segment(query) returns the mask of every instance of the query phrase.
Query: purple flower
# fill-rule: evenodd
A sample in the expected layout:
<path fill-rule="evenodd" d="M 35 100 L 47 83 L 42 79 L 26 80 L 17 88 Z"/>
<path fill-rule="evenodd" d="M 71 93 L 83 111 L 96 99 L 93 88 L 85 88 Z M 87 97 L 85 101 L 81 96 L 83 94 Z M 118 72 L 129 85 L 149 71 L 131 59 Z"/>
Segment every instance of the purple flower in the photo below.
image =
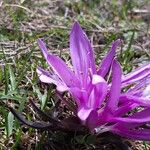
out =
<path fill-rule="evenodd" d="M 80 119 L 82 124 L 87 126 L 90 130 L 97 133 L 101 133 L 106 131 L 110 131 L 119 135 L 134 139 L 146 140 L 150 140 L 150 130 L 148 129 L 150 121 L 150 63 L 147 64 L 124 76 L 120 65 L 118 61 L 114 58 L 116 53 L 116 49 L 121 42 L 121 40 L 117 40 L 112 43 L 112 46 L 98 68 L 96 66 L 93 54 L 93 50 L 89 41 L 86 35 L 77 22 L 75 22 L 72 28 L 70 35 L 70 51 L 73 68 L 70 68 L 58 57 L 48 53 L 45 43 L 40 38 L 38 41 L 39 46 L 47 62 L 52 69 L 51 73 L 41 68 L 37 68 L 37 72 L 41 81 L 47 83 L 51 83 L 57 85 L 57 90 L 61 92 L 66 91 L 70 92 L 74 99 L 77 104 L 77 115 Z M 110 78 L 110 72 L 111 74 L 111 81 Z"/>

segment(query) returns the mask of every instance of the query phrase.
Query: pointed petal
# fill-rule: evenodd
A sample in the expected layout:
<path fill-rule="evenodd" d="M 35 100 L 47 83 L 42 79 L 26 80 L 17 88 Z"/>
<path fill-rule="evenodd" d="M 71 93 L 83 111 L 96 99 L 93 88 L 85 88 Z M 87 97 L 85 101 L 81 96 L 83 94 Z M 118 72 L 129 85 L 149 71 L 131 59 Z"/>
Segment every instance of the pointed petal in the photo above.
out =
<path fill-rule="evenodd" d="M 114 113 L 114 116 L 122 116 L 126 114 L 128 112 L 134 109 L 138 106 L 140 105 L 130 102 L 126 104 L 125 104 L 117 109 Z"/>
<path fill-rule="evenodd" d="M 149 96 L 145 93 L 145 89 L 147 91 L 146 89 L 149 87 L 150 83 L 150 77 L 148 77 L 144 79 L 137 83 L 134 87 L 130 88 L 127 92 L 128 93 L 131 95 L 136 95 L 134 96 L 139 95 L 140 95 L 144 97 L 145 97 Z"/>
<path fill-rule="evenodd" d="M 121 78 L 122 72 L 120 64 L 115 60 L 113 61 L 112 70 L 112 83 L 110 91 L 110 96 L 108 100 L 106 108 L 110 109 L 112 111 L 116 110 L 117 108 L 118 103 L 121 90 Z"/>
<path fill-rule="evenodd" d="M 87 107 L 86 101 L 88 100 L 88 92 L 87 94 L 86 90 L 82 90 L 76 87 L 72 87 L 74 88 L 70 88 L 69 90 L 76 102 L 78 106 L 78 108 L 85 107 Z"/>
<path fill-rule="evenodd" d="M 53 82 L 58 81 L 62 82 L 59 77 L 55 74 L 49 71 L 42 69 L 44 68 L 38 67 L 37 70 L 36 70 L 39 76 L 39 78 L 40 78 L 42 82 L 48 83 L 52 83 Z"/>
<path fill-rule="evenodd" d="M 112 46 L 105 58 L 103 59 L 99 67 L 98 74 L 99 75 L 103 77 L 105 77 L 105 76 L 108 72 L 110 68 L 113 61 L 114 57 L 116 53 L 116 50 L 119 45 L 121 42 L 121 40 L 119 39 L 117 40 L 112 43 Z"/>
<path fill-rule="evenodd" d="M 127 117 L 122 118 L 124 117 L 116 117 L 110 120 L 112 120 L 117 122 L 126 123 L 146 123 L 150 122 L 150 114 L 149 116 L 150 112 L 150 108 L 146 109 L 142 111 L 135 113 L 133 116 Z"/>
<path fill-rule="evenodd" d="M 117 124 L 114 126 L 118 126 L 123 127 L 129 129 L 137 128 L 138 127 L 144 125 L 148 123 L 150 123 L 150 121 L 145 120 L 148 119 L 148 118 L 145 117 L 147 113 L 147 117 L 149 116 L 149 114 L 150 108 L 148 108 L 140 112 L 135 113 L 131 116 L 128 116 L 128 119 L 132 119 L 139 118 L 145 119 L 141 121 L 135 121 L 137 120 L 132 121 L 128 120 L 128 121 L 117 121 Z"/>
<path fill-rule="evenodd" d="M 93 75 L 92 82 L 93 88 L 89 97 L 88 104 L 86 105 L 90 108 L 96 109 L 101 107 L 100 106 L 105 99 L 105 97 L 107 93 L 107 84 L 105 80 L 101 76 L 97 75 Z"/>
<path fill-rule="evenodd" d="M 37 41 L 40 48 L 45 58 L 46 59 L 47 59 L 48 51 L 46 47 L 46 45 L 43 41 L 42 39 L 38 39 L 38 41 Z"/>
<path fill-rule="evenodd" d="M 77 114 L 78 116 L 81 120 L 84 125 L 86 124 L 86 120 L 87 120 L 90 114 L 93 110 L 94 109 L 89 108 L 91 109 L 83 107 L 79 109 Z"/>
<path fill-rule="evenodd" d="M 49 72 L 39 67 L 38 67 L 36 71 L 37 71 L 39 78 L 42 82 L 47 83 L 55 84 L 57 86 L 57 90 L 61 92 L 67 91 L 68 89 L 69 88 L 65 85 L 66 84 L 62 82 L 58 77 L 58 76 L 50 74 Z"/>
<path fill-rule="evenodd" d="M 132 72 L 124 76 L 122 80 L 122 86 L 126 86 L 130 84 L 134 83 L 143 79 L 149 76 L 150 76 L 150 63 L 148 63 L 138 68 Z"/>
<path fill-rule="evenodd" d="M 78 22 L 75 22 L 75 23 L 72 28 L 72 30 L 70 36 L 70 47 L 71 57 L 74 68 L 75 74 L 81 79 L 87 78 L 88 74 L 88 71 L 91 70 L 93 74 L 94 73 L 96 72 L 95 65 L 94 57 L 93 55 L 93 51 L 89 41 L 87 37 L 81 28 Z"/>
<path fill-rule="evenodd" d="M 66 65 L 59 57 L 51 55 L 48 55 L 47 58 L 47 60 L 49 64 L 61 79 L 65 82 L 67 86 L 71 87 L 73 86 L 77 86 L 77 88 L 80 84 L 79 81 L 75 76 L 71 70 L 69 70 L 69 69 Z"/>
<path fill-rule="evenodd" d="M 120 102 L 127 102 L 125 103 L 130 102 L 132 102 L 138 104 L 142 106 L 150 107 L 150 99 L 142 97 L 133 96 L 128 94 L 122 94 L 119 99 L 120 99 Z"/>
<path fill-rule="evenodd" d="M 98 123 L 98 114 L 97 110 L 93 110 L 89 115 L 86 121 L 87 126 L 89 127 L 91 131 L 96 127 L 97 127 Z"/>
<path fill-rule="evenodd" d="M 83 107 L 79 109 L 77 114 L 81 121 L 83 125 L 87 125 L 91 130 L 95 128 L 97 126 L 98 122 L 98 114 L 97 110 L 94 110 L 90 108 Z"/>
<path fill-rule="evenodd" d="M 44 42 L 40 39 L 38 41 L 40 47 L 47 62 L 52 68 L 59 77 L 60 78 L 64 81 L 66 85 L 70 87 L 75 86 L 79 86 L 80 84 L 79 80 L 76 77 L 73 73 L 60 58 L 56 56 L 49 54 L 48 53 Z"/>
<path fill-rule="evenodd" d="M 139 140 L 150 141 L 150 130 L 148 129 L 138 129 L 140 130 L 136 129 L 132 130 L 124 129 L 120 128 L 122 129 L 113 129 L 112 132 L 124 137 L 126 137 L 130 139 Z"/>
<path fill-rule="evenodd" d="M 149 86 L 148 84 L 144 90 L 143 89 L 142 96 L 148 99 L 150 99 L 150 83 Z"/>

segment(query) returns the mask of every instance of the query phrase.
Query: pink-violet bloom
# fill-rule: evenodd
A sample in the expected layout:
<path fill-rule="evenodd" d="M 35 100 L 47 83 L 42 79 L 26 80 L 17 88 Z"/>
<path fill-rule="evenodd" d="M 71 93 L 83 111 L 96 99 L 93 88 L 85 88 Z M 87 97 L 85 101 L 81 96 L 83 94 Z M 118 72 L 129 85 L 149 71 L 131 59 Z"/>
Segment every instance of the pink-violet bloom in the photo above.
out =
<path fill-rule="evenodd" d="M 98 133 L 109 131 L 125 137 L 133 139 L 146 140 L 150 140 L 150 73 L 150 62 L 141 67 L 126 75 L 123 75 L 121 67 L 119 63 L 115 58 L 116 50 L 122 40 L 117 40 L 113 42 L 111 47 L 108 53 L 104 58 L 98 68 L 96 66 L 92 47 L 86 35 L 80 26 L 78 22 L 75 22 L 72 28 L 70 35 L 70 52 L 72 64 L 72 68 L 69 68 L 62 59 L 52 54 L 48 53 L 46 46 L 42 39 L 39 39 L 38 42 L 40 48 L 47 62 L 50 66 L 52 71 L 47 71 L 39 67 L 37 68 L 37 72 L 41 81 L 47 83 L 51 83 L 56 85 L 58 91 L 61 92 L 67 91 L 70 92 L 77 105 L 77 115 L 80 119 L 82 124 L 87 126 L 91 131 Z M 109 77 L 111 72 L 111 81 Z"/>

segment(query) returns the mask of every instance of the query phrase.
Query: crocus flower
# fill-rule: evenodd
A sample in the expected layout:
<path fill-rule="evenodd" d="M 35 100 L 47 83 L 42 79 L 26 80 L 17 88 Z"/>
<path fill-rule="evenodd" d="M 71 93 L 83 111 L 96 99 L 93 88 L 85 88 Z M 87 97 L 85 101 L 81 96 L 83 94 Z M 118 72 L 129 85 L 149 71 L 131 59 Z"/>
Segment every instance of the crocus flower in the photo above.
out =
<path fill-rule="evenodd" d="M 58 91 L 61 92 L 67 91 L 70 92 L 77 105 L 77 115 L 80 119 L 82 124 L 87 126 L 90 130 L 97 133 L 101 133 L 106 131 L 110 131 L 119 135 L 134 139 L 146 140 L 150 140 L 150 130 L 148 129 L 148 125 L 150 122 L 150 62 L 145 65 L 126 75 L 123 75 L 121 67 L 119 63 L 115 58 L 116 50 L 118 46 L 121 42 L 121 40 L 117 40 L 113 42 L 111 47 L 108 53 L 104 58 L 98 68 L 97 66 L 96 66 L 92 47 L 86 35 L 80 26 L 78 22 L 75 22 L 72 28 L 70 35 L 70 50 L 72 65 L 73 66 L 69 68 L 62 59 L 52 54 L 48 53 L 46 46 L 42 39 L 39 39 L 38 42 L 40 48 L 47 62 L 51 66 L 51 71 L 47 71 L 39 67 L 37 68 L 37 72 L 41 81 L 47 83 L 51 83 L 56 85 Z M 108 78 L 111 72 L 111 83 L 109 78 Z"/>

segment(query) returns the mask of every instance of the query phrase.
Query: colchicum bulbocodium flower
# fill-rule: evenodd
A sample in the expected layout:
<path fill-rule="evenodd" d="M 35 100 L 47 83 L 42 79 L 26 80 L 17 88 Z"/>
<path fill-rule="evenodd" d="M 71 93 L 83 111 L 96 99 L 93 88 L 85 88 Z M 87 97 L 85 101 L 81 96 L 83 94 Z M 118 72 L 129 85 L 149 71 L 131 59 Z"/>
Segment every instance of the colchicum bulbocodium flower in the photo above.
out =
<path fill-rule="evenodd" d="M 113 42 L 111 47 L 108 53 L 104 58 L 98 68 L 96 66 L 92 47 L 86 35 L 80 26 L 78 22 L 75 22 L 72 28 L 70 35 L 70 52 L 72 64 L 72 68 L 69 68 L 62 59 L 52 54 L 48 53 L 46 46 L 42 39 L 39 39 L 38 42 L 40 48 L 47 62 L 50 66 L 52 70 L 51 72 L 45 70 L 39 67 L 37 68 L 37 72 L 41 81 L 47 83 L 51 83 L 56 85 L 58 91 L 61 92 L 67 91 L 71 94 L 77 105 L 77 115 L 83 125 L 87 126 L 92 132 L 100 133 L 108 131 L 129 138 L 133 139 L 146 140 L 150 140 L 150 131 L 149 127 L 150 119 L 150 62 L 141 67 L 136 69 L 132 72 L 128 74 L 123 75 L 121 67 L 115 56 L 117 48 L 121 42 L 119 39 Z M 111 72 L 111 80 L 108 78 L 110 74 Z M 140 108 L 139 111 L 132 111 L 138 109 L 136 108 Z"/>

